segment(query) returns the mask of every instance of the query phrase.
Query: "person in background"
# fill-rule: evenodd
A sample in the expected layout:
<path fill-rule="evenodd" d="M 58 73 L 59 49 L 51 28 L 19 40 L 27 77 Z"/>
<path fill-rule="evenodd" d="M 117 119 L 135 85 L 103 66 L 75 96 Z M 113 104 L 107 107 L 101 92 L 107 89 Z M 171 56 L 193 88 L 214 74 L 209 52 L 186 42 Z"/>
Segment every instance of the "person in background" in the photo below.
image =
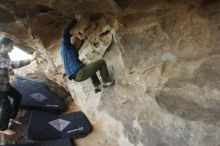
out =
<path fill-rule="evenodd" d="M 74 80 L 78 82 L 80 82 L 90 78 L 92 79 L 92 82 L 95 88 L 95 93 L 100 92 L 102 87 L 99 79 L 96 74 L 99 70 L 102 80 L 103 84 L 103 88 L 106 88 L 114 85 L 115 84 L 115 80 L 111 80 L 108 71 L 107 66 L 105 60 L 102 59 L 89 64 L 85 65 L 79 60 L 79 56 L 78 52 L 82 45 L 84 40 L 80 39 L 80 38 L 73 34 L 70 34 L 71 29 L 73 29 L 75 25 L 80 18 L 80 15 L 76 15 L 76 19 L 74 19 L 65 27 L 63 32 L 62 34 L 60 50 L 60 55 L 61 55 L 65 70 L 69 80 Z"/>
<path fill-rule="evenodd" d="M 14 45 L 13 41 L 9 38 L 4 37 L 0 39 L 0 133 L 7 135 L 14 135 L 16 132 L 10 129 L 9 128 L 9 122 L 11 122 L 16 124 L 20 124 L 22 123 L 16 120 L 15 119 L 15 118 L 18 112 L 19 107 L 21 102 L 22 96 L 14 87 L 10 85 L 9 80 L 9 71 L 16 68 L 22 67 L 26 65 L 30 64 L 30 62 L 34 61 L 37 56 L 38 52 L 34 52 L 33 57 L 34 58 L 20 61 L 11 61 L 9 57 L 8 53 L 12 51 Z M 9 95 L 13 100 L 12 104 L 9 99 Z"/>

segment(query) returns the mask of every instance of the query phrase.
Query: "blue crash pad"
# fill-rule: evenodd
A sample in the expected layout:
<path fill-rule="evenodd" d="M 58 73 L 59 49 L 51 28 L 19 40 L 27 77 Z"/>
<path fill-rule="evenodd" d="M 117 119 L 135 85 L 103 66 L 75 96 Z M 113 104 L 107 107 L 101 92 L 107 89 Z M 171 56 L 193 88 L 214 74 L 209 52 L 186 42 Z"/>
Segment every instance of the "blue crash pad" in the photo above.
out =
<path fill-rule="evenodd" d="M 90 123 L 86 117 L 82 112 L 77 112 L 69 113 L 61 115 L 58 115 L 42 111 L 33 111 L 30 118 L 29 122 L 28 131 L 28 138 L 32 140 L 46 140 L 62 138 L 68 138 L 66 137 L 73 138 L 79 138 L 84 137 L 90 133 L 91 133 L 92 129 L 92 127 Z"/>
<path fill-rule="evenodd" d="M 62 103 L 59 96 L 53 92 L 48 90 L 46 86 L 41 82 L 37 80 L 30 79 L 22 76 L 18 76 L 17 74 L 16 79 L 16 83 L 15 88 L 22 94 L 22 98 L 21 105 L 23 107 L 33 108 L 51 111 L 62 111 L 63 109 Z"/>

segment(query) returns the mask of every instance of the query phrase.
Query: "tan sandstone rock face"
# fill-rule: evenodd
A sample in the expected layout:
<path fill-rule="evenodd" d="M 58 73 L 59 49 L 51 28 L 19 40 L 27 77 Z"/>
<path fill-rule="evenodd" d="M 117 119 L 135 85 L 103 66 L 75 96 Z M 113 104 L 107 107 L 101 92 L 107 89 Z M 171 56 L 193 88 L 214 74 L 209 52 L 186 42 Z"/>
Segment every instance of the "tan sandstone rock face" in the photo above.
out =
<path fill-rule="evenodd" d="M 0 0 L 0 28 L 1 36 L 8 35 L 16 41 L 16 45 L 29 52 L 39 50 L 42 54 L 38 61 L 44 69 L 48 78 L 58 83 L 70 92 L 76 103 L 86 114 L 94 126 L 94 132 L 87 137 L 76 141 L 78 145 L 101 146 L 219 146 L 220 136 L 220 49 L 219 45 L 220 35 L 220 2 L 216 0 L 107 0 L 64 0 Z M 64 26 L 74 17 L 76 12 L 82 13 L 82 19 L 73 31 L 78 34 L 87 32 L 85 42 L 80 52 L 80 58 L 87 63 L 103 58 L 107 61 L 108 67 L 112 78 L 116 79 L 116 85 L 112 88 L 107 89 L 95 95 L 90 79 L 80 83 L 68 80 L 65 74 L 59 52 L 60 37 Z"/>

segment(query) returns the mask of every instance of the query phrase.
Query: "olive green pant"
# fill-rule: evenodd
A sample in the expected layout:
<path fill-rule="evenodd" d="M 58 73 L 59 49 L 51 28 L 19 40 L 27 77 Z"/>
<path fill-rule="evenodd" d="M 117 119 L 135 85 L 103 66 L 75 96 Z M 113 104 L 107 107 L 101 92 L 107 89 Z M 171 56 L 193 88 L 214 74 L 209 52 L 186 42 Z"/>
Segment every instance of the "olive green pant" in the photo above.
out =
<path fill-rule="evenodd" d="M 96 74 L 97 71 L 99 71 L 102 79 L 103 84 L 104 83 L 106 83 L 111 81 L 110 78 L 107 67 L 105 60 L 101 59 L 101 60 L 96 61 L 85 66 L 79 70 L 73 78 L 75 81 L 80 82 L 85 80 L 89 78 L 93 79 L 92 80 L 93 85 L 96 87 L 101 84 L 99 79 Z"/>

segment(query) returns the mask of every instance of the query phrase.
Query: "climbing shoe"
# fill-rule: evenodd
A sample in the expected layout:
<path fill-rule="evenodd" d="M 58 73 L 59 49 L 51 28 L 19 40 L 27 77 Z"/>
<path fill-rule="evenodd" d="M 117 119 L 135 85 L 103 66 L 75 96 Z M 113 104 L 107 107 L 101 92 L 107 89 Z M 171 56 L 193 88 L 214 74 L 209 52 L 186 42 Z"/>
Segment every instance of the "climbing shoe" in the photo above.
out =
<path fill-rule="evenodd" d="M 115 84 L 115 80 L 113 80 L 113 81 L 105 83 L 103 83 L 103 88 L 105 88 L 113 86 Z"/>
<path fill-rule="evenodd" d="M 100 85 L 95 87 L 95 93 L 97 93 L 101 91 L 101 83 Z"/>

